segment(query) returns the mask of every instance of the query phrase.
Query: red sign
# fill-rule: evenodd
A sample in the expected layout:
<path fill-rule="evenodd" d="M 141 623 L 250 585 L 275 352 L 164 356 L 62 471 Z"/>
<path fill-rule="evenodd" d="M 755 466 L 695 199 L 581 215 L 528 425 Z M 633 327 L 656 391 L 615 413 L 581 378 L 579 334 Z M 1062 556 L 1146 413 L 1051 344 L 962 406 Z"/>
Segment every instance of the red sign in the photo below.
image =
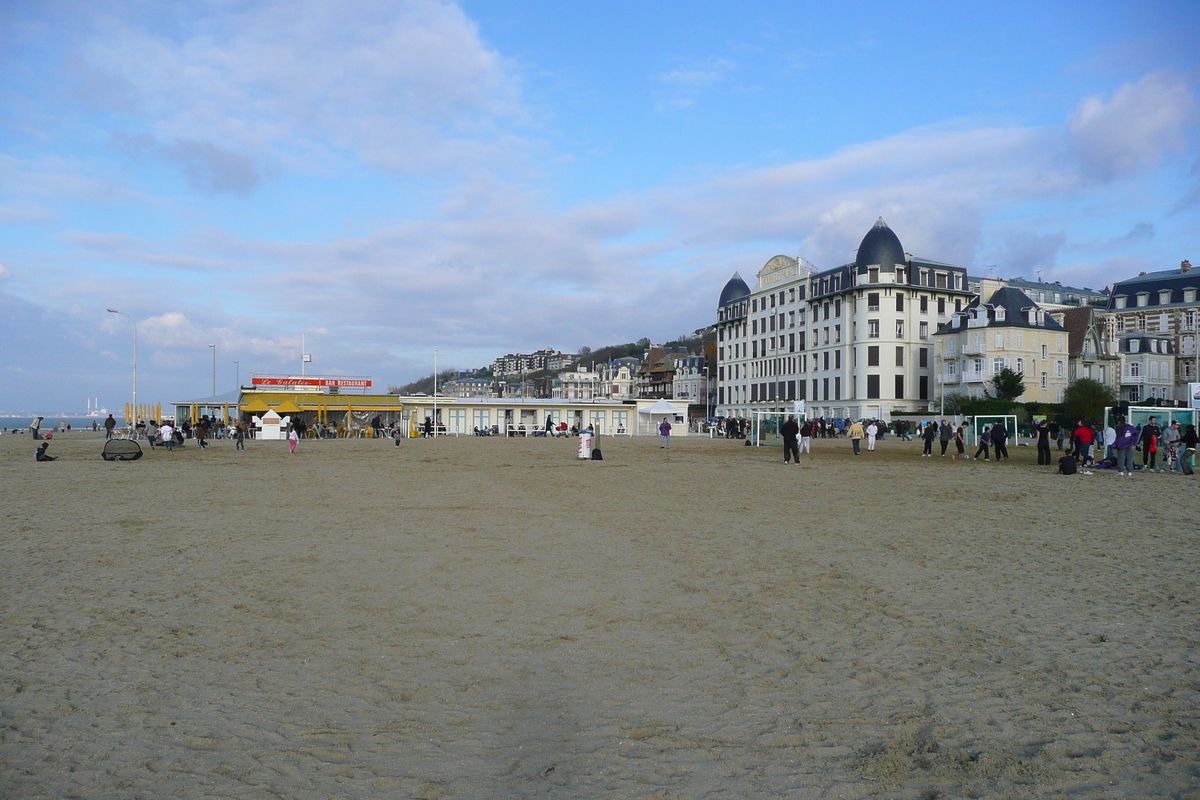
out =
<path fill-rule="evenodd" d="M 254 377 L 251 385 L 260 386 L 301 387 L 333 387 L 368 388 L 372 386 L 372 381 L 368 379 L 304 378 L 286 378 Z"/>

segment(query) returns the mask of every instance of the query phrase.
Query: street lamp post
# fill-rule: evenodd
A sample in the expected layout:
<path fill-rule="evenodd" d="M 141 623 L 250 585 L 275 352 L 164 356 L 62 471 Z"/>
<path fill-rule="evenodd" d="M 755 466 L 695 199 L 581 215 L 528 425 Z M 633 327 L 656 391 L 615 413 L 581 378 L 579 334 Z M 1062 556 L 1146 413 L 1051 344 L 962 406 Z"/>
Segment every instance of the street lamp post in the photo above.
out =
<path fill-rule="evenodd" d="M 212 350 L 212 397 L 216 396 L 216 344 L 210 344 L 208 345 Z"/>
<path fill-rule="evenodd" d="M 236 389 L 240 390 L 240 362 L 236 360 L 233 363 L 235 364 L 236 376 Z"/>
<path fill-rule="evenodd" d="M 136 321 L 129 315 L 119 311 L 109 308 L 106 312 L 122 315 L 130 319 L 133 326 L 134 335 L 133 340 L 133 357 L 132 410 L 133 419 L 132 424 L 136 426 L 138 413 L 137 408 L 137 328 Z"/>
<path fill-rule="evenodd" d="M 436 438 L 438 430 L 437 405 L 437 387 L 438 367 L 437 363 L 438 359 L 438 350 L 434 348 L 434 363 L 433 386 L 433 437 Z"/>

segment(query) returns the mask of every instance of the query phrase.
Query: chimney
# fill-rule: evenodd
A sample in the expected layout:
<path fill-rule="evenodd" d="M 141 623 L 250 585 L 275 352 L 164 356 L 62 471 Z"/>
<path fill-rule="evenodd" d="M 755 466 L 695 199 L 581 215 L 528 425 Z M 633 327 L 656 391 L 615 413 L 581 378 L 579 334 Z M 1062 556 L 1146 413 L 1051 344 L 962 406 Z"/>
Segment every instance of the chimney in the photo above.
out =
<path fill-rule="evenodd" d="M 1183 260 L 1181 263 L 1181 273 L 1186 274 L 1193 268 L 1189 260 Z"/>

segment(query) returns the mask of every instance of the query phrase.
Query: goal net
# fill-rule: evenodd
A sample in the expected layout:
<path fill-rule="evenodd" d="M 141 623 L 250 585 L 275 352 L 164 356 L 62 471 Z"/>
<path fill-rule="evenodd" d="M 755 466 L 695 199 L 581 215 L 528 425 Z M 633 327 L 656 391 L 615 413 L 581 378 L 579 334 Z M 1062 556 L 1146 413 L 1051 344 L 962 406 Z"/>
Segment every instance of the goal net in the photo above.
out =
<path fill-rule="evenodd" d="M 797 423 L 802 425 L 805 420 L 804 413 L 782 412 L 751 411 L 753 429 L 748 438 L 756 446 L 783 446 L 783 439 L 780 431 L 789 416 L 795 416 Z"/>
<path fill-rule="evenodd" d="M 1013 415 L 980 415 L 973 418 L 973 423 L 971 429 L 971 436 L 967 444 L 977 447 L 980 440 L 980 436 L 985 428 L 989 428 L 1002 421 L 1008 432 L 1007 441 L 1015 446 L 1017 437 L 1017 417 Z"/>

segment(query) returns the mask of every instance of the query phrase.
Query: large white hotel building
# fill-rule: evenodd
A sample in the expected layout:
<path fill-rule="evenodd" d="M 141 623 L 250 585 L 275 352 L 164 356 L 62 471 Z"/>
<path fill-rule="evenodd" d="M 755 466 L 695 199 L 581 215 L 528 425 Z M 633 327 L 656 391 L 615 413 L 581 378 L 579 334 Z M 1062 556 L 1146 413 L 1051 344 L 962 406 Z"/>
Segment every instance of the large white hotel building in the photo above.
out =
<path fill-rule="evenodd" d="M 880 218 L 862 240 L 854 262 L 818 273 L 791 256 L 775 256 L 760 270 L 752 290 L 737 273 L 725 286 L 720 297 L 717 326 L 717 415 L 748 418 L 752 410 L 789 412 L 802 400 L 809 418 L 886 418 L 892 410 L 925 411 L 938 390 L 934 385 L 938 362 L 932 334 L 971 301 L 966 268 L 906 255 L 898 238 Z"/>

